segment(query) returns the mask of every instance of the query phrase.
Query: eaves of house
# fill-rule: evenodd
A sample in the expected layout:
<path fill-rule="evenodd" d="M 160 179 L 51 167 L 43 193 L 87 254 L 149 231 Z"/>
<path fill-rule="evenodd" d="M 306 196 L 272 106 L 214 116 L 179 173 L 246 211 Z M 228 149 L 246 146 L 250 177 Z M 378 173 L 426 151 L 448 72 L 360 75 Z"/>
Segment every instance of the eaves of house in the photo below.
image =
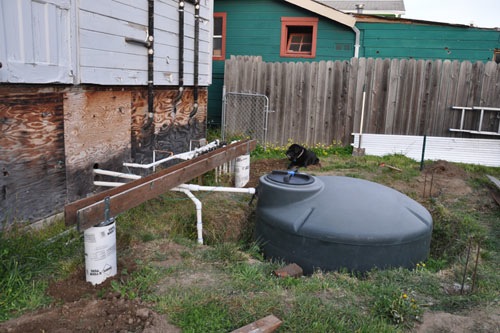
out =
<path fill-rule="evenodd" d="M 355 13 L 373 15 L 393 15 L 397 17 L 405 14 L 405 8 L 403 0 L 359 0 L 355 1 L 347 0 L 316 0 L 325 5 L 336 9 L 345 13 Z"/>
<path fill-rule="evenodd" d="M 312 12 L 316 14 L 327 18 L 354 29 L 354 27 L 356 20 L 353 16 L 344 13 L 331 7 L 324 4 L 318 1 L 306 0 L 284 0 L 287 2 L 295 5 Z"/>
<path fill-rule="evenodd" d="M 390 17 L 386 17 L 374 15 L 357 14 L 353 14 L 354 19 L 355 18 L 357 23 L 386 23 L 409 24 L 413 24 L 441 26 L 457 27 L 468 28 L 472 28 L 486 30 L 500 30 L 500 27 L 494 28 L 484 28 L 471 25 L 461 24 L 422 20 L 420 19 L 411 19 Z"/>

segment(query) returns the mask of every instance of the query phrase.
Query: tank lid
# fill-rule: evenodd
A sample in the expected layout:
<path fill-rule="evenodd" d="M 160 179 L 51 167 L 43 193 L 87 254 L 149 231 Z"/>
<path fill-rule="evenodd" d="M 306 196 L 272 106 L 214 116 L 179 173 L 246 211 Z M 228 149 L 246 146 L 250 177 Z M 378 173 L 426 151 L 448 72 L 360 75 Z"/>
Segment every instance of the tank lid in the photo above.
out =
<path fill-rule="evenodd" d="M 277 171 L 275 170 L 266 176 L 267 179 L 274 182 L 282 184 L 299 185 L 306 185 L 310 184 L 314 182 L 314 178 L 311 175 L 299 173 L 295 171 Z"/>

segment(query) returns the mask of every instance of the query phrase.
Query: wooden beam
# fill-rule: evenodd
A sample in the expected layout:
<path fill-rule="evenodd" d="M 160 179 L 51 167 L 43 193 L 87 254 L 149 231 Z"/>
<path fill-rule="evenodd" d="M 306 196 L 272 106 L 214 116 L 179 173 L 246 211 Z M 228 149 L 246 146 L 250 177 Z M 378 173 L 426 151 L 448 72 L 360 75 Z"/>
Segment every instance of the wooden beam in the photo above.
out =
<path fill-rule="evenodd" d="M 112 189 L 101 192 L 93 196 L 76 201 L 65 206 L 65 222 L 67 226 L 77 224 L 78 230 L 82 231 L 104 220 L 105 208 L 105 199 L 109 197 L 109 217 L 117 216 L 116 215 L 164 193 L 174 187 L 191 180 L 239 156 L 250 153 L 256 146 L 256 140 L 245 140 L 247 141 L 238 142 L 199 156 L 191 160 L 185 161 L 168 168 L 161 171 Z"/>
<path fill-rule="evenodd" d="M 273 315 L 268 316 L 260 319 L 252 323 L 231 332 L 232 333 L 252 333 L 256 332 L 261 333 L 269 333 L 273 332 L 281 325 L 282 321 Z"/>

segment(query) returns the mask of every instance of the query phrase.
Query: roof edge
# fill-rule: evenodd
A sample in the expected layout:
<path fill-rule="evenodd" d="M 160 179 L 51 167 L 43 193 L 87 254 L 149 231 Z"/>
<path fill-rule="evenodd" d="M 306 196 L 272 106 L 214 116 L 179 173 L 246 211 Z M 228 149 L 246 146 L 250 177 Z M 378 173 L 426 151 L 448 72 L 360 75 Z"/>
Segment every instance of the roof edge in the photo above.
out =
<path fill-rule="evenodd" d="M 337 22 L 347 26 L 353 28 L 357 20 L 352 16 L 344 13 L 333 8 L 312 0 L 284 0 L 287 2 L 295 5 Z"/>
<path fill-rule="evenodd" d="M 400 17 L 386 17 L 378 15 L 360 14 L 352 14 L 356 19 L 356 23 L 388 23 L 411 24 L 431 25 L 442 26 L 449 26 L 467 28 L 471 28 L 485 30 L 489 30 L 500 31 L 500 27 L 492 27 L 494 28 L 476 26 L 457 23 L 450 23 L 424 20 L 420 19 L 415 19 Z"/>

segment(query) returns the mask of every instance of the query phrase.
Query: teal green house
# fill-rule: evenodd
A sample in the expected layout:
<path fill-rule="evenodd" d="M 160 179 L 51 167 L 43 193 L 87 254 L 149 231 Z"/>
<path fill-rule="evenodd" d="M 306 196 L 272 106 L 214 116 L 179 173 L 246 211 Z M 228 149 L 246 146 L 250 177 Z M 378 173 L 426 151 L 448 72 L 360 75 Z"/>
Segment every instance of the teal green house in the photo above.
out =
<path fill-rule="evenodd" d="M 424 59 L 444 59 L 477 62 L 500 61 L 500 29 L 488 29 L 462 25 L 456 25 L 425 21 L 356 14 L 345 14 L 318 1 L 306 0 L 214 0 L 214 9 L 212 82 L 208 94 L 208 125 L 220 125 L 221 118 L 224 72 L 224 60 L 232 56 L 242 55 L 261 56 L 264 62 L 271 62 L 347 60 L 353 57 Z"/>

